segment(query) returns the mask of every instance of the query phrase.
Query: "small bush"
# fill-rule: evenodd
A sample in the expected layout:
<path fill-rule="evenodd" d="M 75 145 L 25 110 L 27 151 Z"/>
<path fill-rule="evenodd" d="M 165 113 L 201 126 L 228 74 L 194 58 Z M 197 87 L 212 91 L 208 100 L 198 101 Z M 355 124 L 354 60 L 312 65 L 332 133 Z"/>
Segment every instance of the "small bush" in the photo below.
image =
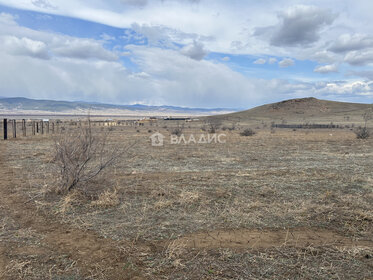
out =
<path fill-rule="evenodd" d="M 250 128 L 246 129 L 239 134 L 242 136 L 252 136 L 256 134 L 256 132 Z"/>
<path fill-rule="evenodd" d="M 216 133 L 216 127 L 215 127 L 211 125 L 208 130 L 208 133 L 212 133 L 210 134 Z"/>
<path fill-rule="evenodd" d="M 365 139 L 369 138 L 370 134 L 367 128 L 368 127 L 362 127 L 361 129 L 361 127 L 356 130 L 355 131 L 355 132 L 357 139 Z"/>
<path fill-rule="evenodd" d="M 82 126 L 78 129 L 72 132 L 62 132 L 55 136 L 54 155 L 54 165 L 57 171 L 56 176 L 58 180 L 58 191 L 61 193 L 67 193 L 74 189 L 85 185 L 96 177 L 105 169 L 112 165 L 121 154 L 117 149 L 107 148 L 106 143 L 107 134 L 95 134 L 92 132 L 90 119 L 88 122 L 87 126 Z"/>
<path fill-rule="evenodd" d="M 174 128 L 171 132 L 171 134 L 179 136 L 182 134 L 182 128 L 178 127 L 179 128 Z"/>

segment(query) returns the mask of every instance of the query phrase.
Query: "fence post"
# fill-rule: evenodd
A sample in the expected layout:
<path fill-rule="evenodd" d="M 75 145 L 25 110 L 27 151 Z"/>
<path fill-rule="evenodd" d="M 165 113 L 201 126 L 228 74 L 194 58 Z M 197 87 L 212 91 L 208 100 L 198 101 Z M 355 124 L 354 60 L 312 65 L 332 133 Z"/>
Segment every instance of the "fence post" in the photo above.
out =
<path fill-rule="evenodd" d="M 32 121 L 32 135 L 35 135 L 35 121 Z"/>
<path fill-rule="evenodd" d="M 4 140 L 7 140 L 7 119 L 4 119 L 3 124 Z"/>
<path fill-rule="evenodd" d="M 36 122 L 36 132 L 38 135 L 39 131 L 39 122 Z"/>
<path fill-rule="evenodd" d="M 50 126 L 49 125 L 49 120 L 46 125 L 47 125 L 47 134 L 49 134 L 49 130 Z"/>
<path fill-rule="evenodd" d="M 41 126 L 41 134 L 44 134 L 44 121 L 42 120 L 40 124 Z"/>
<path fill-rule="evenodd" d="M 16 138 L 16 120 L 13 120 L 12 123 L 13 128 L 12 126 L 13 129 L 13 138 Z"/>
<path fill-rule="evenodd" d="M 26 136 L 26 120 L 24 119 L 23 118 L 22 123 L 23 136 Z"/>
<path fill-rule="evenodd" d="M 54 134 L 54 126 L 55 126 L 53 121 L 52 124 L 52 134 Z"/>

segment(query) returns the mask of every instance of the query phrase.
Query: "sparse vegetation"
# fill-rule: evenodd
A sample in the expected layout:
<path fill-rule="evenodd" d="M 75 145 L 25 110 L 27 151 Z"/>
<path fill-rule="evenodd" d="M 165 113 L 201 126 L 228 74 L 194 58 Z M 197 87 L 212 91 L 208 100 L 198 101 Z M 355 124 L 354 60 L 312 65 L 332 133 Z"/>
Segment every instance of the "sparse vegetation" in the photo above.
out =
<path fill-rule="evenodd" d="M 123 125 L 108 133 L 107 127 L 93 126 L 90 133 L 97 141 L 92 150 L 105 140 L 104 150 L 109 152 L 135 139 L 140 142 L 131 150 L 138 156 L 129 158 L 122 157 L 88 182 L 81 181 L 63 196 L 48 191 L 54 184 L 55 172 L 48 172 L 52 158 L 45 151 L 57 145 L 51 137 L 34 137 L 7 142 L 1 146 L 0 175 L 3 179 L 0 183 L 0 250 L 0 277 L 12 279 L 40 279 L 40 275 L 58 279 L 120 279 L 124 275 L 130 279 L 294 279 L 300 276 L 305 279 L 367 279 L 371 276 L 370 261 L 373 254 L 372 223 L 372 157 L 366 156 L 372 152 L 372 140 L 355 141 L 355 134 L 348 129 L 316 128 L 306 127 L 317 124 L 330 126 L 330 122 L 310 122 L 301 120 L 287 124 L 305 123 L 304 128 L 262 128 L 260 121 L 235 123 L 235 131 L 229 131 L 231 120 L 224 120 L 225 144 L 170 145 L 167 140 L 163 147 L 151 147 L 148 132 L 151 128 L 147 123 L 139 134 L 136 127 Z M 82 121 L 80 126 L 67 126 L 62 137 L 72 136 L 66 142 L 71 150 L 84 151 L 81 139 L 90 139 L 86 124 Z M 185 136 L 202 134 L 201 127 L 209 125 L 201 121 L 188 123 Z M 170 130 L 182 126 L 172 121 L 159 121 L 160 132 L 166 135 L 165 122 Z M 259 125 L 260 130 L 255 130 L 255 138 L 241 137 L 249 127 L 254 128 Z M 92 159 L 92 166 L 100 162 L 100 151 Z M 342 127 L 341 122 L 333 120 L 335 126 Z M 111 155 L 104 153 L 104 159 Z"/>
<path fill-rule="evenodd" d="M 184 129 L 184 125 L 182 124 L 181 126 L 178 121 L 177 126 L 178 127 L 176 127 L 171 130 L 171 134 L 174 135 L 181 136 L 181 133 L 182 135 Z"/>
<path fill-rule="evenodd" d="M 256 134 L 256 133 L 253 129 L 249 128 L 247 128 L 243 130 L 240 134 L 242 136 L 252 136 Z"/>
<path fill-rule="evenodd" d="M 216 133 L 219 128 L 221 127 L 222 123 L 223 122 L 219 119 L 217 118 L 213 118 L 208 120 L 208 130 L 207 128 L 208 133 Z"/>
<path fill-rule="evenodd" d="M 368 127 L 367 128 L 368 121 L 373 119 L 373 109 L 369 110 L 367 110 L 362 116 L 362 117 L 364 121 L 364 126 L 362 127 L 357 128 L 355 131 L 356 137 L 359 139 L 366 139 L 370 137 L 370 133 Z"/>
<path fill-rule="evenodd" d="M 179 127 L 172 129 L 171 134 L 174 135 L 181 136 L 181 135 L 183 131 L 183 129 Z"/>
<path fill-rule="evenodd" d="M 58 181 L 58 188 L 59 192 L 66 193 L 80 186 L 88 184 L 93 179 L 101 173 L 105 169 L 113 164 L 119 155 L 118 151 L 107 149 L 106 140 L 106 134 L 93 134 L 90 120 L 88 118 L 87 126 L 82 126 L 69 133 L 60 133 L 55 137 L 54 148 L 54 166 L 57 167 Z"/>
<path fill-rule="evenodd" d="M 360 127 L 356 129 L 355 132 L 357 139 L 365 139 L 369 138 L 370 134 L 368 128 L 366 127 Z"/>

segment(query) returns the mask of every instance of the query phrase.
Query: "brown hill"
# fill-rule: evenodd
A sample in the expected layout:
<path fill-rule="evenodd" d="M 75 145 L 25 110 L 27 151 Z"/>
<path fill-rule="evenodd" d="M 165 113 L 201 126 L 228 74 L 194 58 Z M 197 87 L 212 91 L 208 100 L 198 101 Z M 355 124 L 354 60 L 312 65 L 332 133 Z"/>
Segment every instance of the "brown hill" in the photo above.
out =
<path fill-rule="evenodd" d="M 321 100 L 311 97 L 308 98 L 294 99 L 263 105 L 252 109 L 234 113 L 210 117 L 210 119 L 241 122 L 264 121 L 286 122 L 293 123 L 303 123 L 308 122 L 321 123 L 334 122 L 339 123 L 354 122 L 358 123 L 362 122 L 362 114 L 369 110 L 373 110 L 373 104 L 368 104 L 352 103 Z"/>

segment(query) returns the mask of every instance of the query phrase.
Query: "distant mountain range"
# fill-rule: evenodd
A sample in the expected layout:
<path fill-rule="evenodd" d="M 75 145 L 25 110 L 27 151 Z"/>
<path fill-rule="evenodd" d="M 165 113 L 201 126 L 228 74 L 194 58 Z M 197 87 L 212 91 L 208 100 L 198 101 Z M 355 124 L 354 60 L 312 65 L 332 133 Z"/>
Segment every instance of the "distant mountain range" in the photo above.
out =
<path fill-rule="evenodd" d="M 4 98 L 0 97 L 0 114 L 5 115 L 87 115 L 89 112 L 91 115 L 114 116 L 146 116 L 151 115 L 155 116 L 182 115 L 211 115 L 228 113 L 236 111 L 236 110 L 221 108 L 208 109 L 202 108 L 194 108 L 170 106 L 150 106 L 138 104 L 132 105 L 124 105 L 106 104 L 100 103 L 79 101 L 75 102 L 65 101 L 43 100 L 30 99 L 21 97 L 11 98 Z"/>

